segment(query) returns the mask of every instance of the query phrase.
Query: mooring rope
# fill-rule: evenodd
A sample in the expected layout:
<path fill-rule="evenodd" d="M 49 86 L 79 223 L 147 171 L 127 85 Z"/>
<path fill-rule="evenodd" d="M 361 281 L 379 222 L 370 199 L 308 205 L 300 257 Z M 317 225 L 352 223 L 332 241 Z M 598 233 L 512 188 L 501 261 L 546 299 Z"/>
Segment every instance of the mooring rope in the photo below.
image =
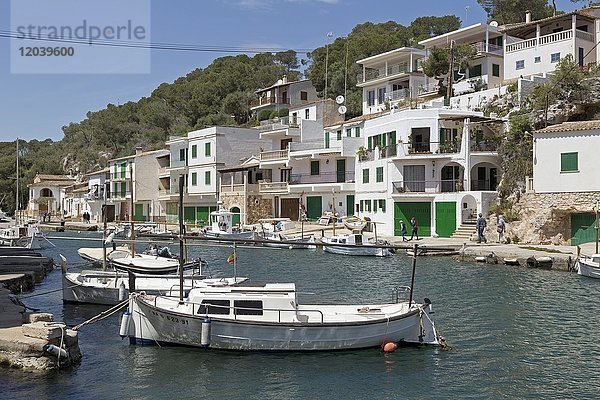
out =
<path fill-rule="evenodd" d="M 112 315 L 127 305 L 130 299 L 127 299 L 122 302 L 99 314 L 77 325 L 72 328 L 73 330 L 78 331 L 82 327 L 91 323 L 99 321 L 108 317 Z"/>

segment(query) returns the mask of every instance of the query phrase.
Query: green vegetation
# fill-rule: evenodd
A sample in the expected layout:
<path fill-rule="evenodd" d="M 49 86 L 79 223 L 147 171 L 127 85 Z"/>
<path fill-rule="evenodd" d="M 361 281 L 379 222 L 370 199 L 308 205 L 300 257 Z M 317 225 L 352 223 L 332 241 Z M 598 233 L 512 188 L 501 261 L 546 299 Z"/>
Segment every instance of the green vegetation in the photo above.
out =
<path fill-rule="evenodd" d="M 531 246 L 519 246 L 519 248 L 527 250 L 537 251 L 551 253 L 562 253 L 560 250 L 548 248 L 539 247 Z"/>
<path fill-rule="evenodd" d="M 552 16 L 556 8 L 553 0 L 553 6 L 549 6 L 547 0 L 477 0 L 487 13 L 490 20 L 495 20 L 501 25 L 514 23 L 525 22 L 525 10 L 530 10 L 532 15 L 532 20 L 536 20 Z"/>
<path fill-rule="evenodd" d="M 477 52 L 475 48 L 469 44 L 461 44 L 452 49 L 450 47 L 440 48 L 433 48 L 426 62 L 423 63 L 423 71 L 427 76 L 435 78 L 439 81 L 439 94 L 445 96 L 447 90 L 444 81 L 447 83 L 447 79 L 450 68 L 450 61 L 452 56 L 453 81 L 456 82 L 458 80 L 456 76 L 468 69 L 472 60 L 475 56 Z"/>

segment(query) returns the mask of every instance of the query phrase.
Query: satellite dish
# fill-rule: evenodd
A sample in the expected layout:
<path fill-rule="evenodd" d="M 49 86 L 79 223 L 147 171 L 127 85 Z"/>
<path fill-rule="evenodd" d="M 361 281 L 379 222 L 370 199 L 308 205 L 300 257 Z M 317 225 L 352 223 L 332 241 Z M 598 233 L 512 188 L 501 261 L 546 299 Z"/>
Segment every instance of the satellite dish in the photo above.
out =
<path fill-rule="evenodd" d="M 344 96 L 340 95 L 338 95 L 335 100 L 337 104 L 341 104 L 343 103 L 345 99 Z"/>
<path fill-rule="evenodd" d="M 338 113 L 341 114 L 345 114 L 347 110 L 346 106 L 342 105 L 338 108 Z"/>
<path fill-rule="evenodd" d="M 489 25 L 493 27 L 498 27 L 498 22 L 496 21 L 490 21 Z"/>

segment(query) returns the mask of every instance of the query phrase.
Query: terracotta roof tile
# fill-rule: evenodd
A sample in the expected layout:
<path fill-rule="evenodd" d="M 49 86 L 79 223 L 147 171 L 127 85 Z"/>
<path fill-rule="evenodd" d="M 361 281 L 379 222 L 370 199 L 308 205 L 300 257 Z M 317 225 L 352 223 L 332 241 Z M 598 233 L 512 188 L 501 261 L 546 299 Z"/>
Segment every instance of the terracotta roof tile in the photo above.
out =
<path fill-rule="evenodd" d="M 589 121 L 585 121 L 565 122 L 560 124 L 549 126 L 540 130 L 535 131 L 534 133 L 546 133 L 569 132 L 577 131 L 596 130 L 600 130 L 600 120 L 593 120 Z"/>

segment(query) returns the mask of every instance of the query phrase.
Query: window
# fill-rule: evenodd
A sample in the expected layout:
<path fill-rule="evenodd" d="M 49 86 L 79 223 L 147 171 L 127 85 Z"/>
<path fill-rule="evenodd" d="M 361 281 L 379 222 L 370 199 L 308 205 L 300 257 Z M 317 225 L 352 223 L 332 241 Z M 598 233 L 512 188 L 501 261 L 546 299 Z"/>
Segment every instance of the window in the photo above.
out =
<path fill-rule="evenodd" d="M 524 69 L 525 67 L 525 61 L 523 60 L 517 60 L 516 63 L 516 68 L 517 70 Z"/>
<path fill-rule="evenodd" d="M 355 137 L 360 137 L 361 135 L 361 129 L 360 127 L 356 127 L 355 130 Z"/>
<path fill-rule="evenodd" d="M 206 171 L 205 174 L 205 185 L 210 185 L 211 183 L 211 173 L 210 171 Z"/>
<path fill-rule="evenodd" d="M 351 134 L 352 130 L 353 129 L 350 128 L 346 129 L 346 135 L 347 137 L 351 137 Z"/>
<path fill-rule="evenodd" d="M 375 90 L 371 90 L 367 92 L 367 106 L 374 106 L 375 102 Z"/>
<path fill-rule="evenodd" d="M 383 182 L 383 167 L 377 167 L 376 170 L 376 182 Z"/>
<path fill-rule="evenodd" d="M 383 88 L 378 88 L 378 102 L 379 104 L 383 104 L 385 101 L 386 88 L 385 87 Z"/>
<path fill-rule="evenodd" d="M 369 183 L 369 169 L 363 169 L 363 177 L 362 182 L 365 183 Z"/>
<path fill-rule="evenodd" d="M 197 158 L 197 145 L 192 145 L 192 158 Z"/>
<path fill-rule="evenodd" d="M 222 314 L 226 315 L 230 313 L 229 311 L 230 307 L 230 300 L 202 300 L 202 301 L 197 313 L 200 314 Z"/>
<path fill-rule="evenodd" d="M 310 119 L 310 111 L 311 110 L 307 109 L 305 111 L 305 117 L 303 117 L 307 120 Z"/>
<path fill-rule="evenodd" d="M 476 65 L 475 65 L 470 68 L 469 69 L 469 77 L 471 78 L 476 77 L 480 77 L 482 74 L 482 65 L 480 64 Z"/>
<path fill-rule="evenodd" d="M 305 91 L 300 91 L 300 99 L 303 101 L 307 101 L 308 99 L 308 93 Z"/>
<path fill-rule="evenodd" d="M 554 53 L 552 54 L 551 55 L 551 63 L 558 63 L 556 62 L 560 61 L 560 53 Z"/>
<path fill-rule="evenodd" d="M 382 211 L 383 212 L 387 211 L 386 210 L 386 201 L 385 199 L 381 199 L 380 201 L 379 199 L 379 207 Z"/>
<path fill-rule="evenodd" d="M 570 153 L 561 153 L 561 172 L 577 172 L 578 170 L 578 153 L 576 152 L 572 152 Z"/>
<path fill-rule="evenodd" d="M 498 64 L 492 64 L 492 76 L 497 77 L 501 76 L 500 75 L 500 65 Z"/>
<path fill-rule="evenodd" d="M 191 183 L 192 186 L 196 186 L 197 184 L 197 174 L 196 172 L 192 172 L 191 177 L 192 182 Z"/>
<path fill-rule="evenodd" d="M 313 175 L 319 175 L 320 173 L 320 163 L 317 159 L 316 161 L 311 161 L 310 168 L 310 174 Z"/>
<path fill-rule="evenodd" d="M 364 210 L 364 204 L 363 200 L 360 200 L 359 203 L 359 208 L 360 212 L 363 212 Z"/>
<path fill-rule="evenodd" d="M 541 56 L 536 56 L 534 59 L 534 63 L 540 63 L 541 61 Z"/>
<path fill-rule="evenodd" d="M 185 161 L 185 156 L 186 150 L 187 149 L 184 148 L 180 149 L 179 154 L 179 161 Z"/>
<path fill-rule="evenodd" d="M 211 144 L 212 143 L 209 142 L 205 143 L 205 156 L 209 157 L 210 155 L 211 157 Z"/>
<path fill-rule="evenodd" d="M 263 305 L 262 301 L 258 300 L 234 300 L 234 311 L 236 315 L 263 315 Z"/>
<path fill-rule="evenodd" d="M 342 138 L 342 130 L 337 130 L 336 135 L 337 133 L 337 139 L 339 142 Z"/>

